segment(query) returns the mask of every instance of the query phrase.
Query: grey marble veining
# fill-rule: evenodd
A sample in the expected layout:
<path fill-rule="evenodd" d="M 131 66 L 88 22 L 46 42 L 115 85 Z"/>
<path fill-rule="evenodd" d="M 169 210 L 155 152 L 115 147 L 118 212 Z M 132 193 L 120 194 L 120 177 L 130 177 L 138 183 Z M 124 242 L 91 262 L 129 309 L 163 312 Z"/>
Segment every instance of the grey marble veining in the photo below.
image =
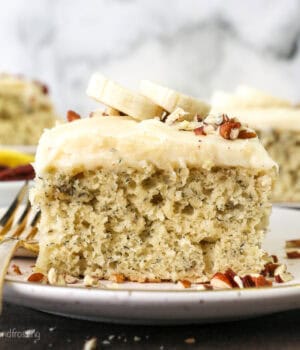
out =
<path fill-rule="evenodd" d="M 296 101 L 300 101 L 300 55 L 299 50 L 300 28 L 300 0 L 254 0 L 250 1 L 230 0 L 225 1 L 217 0 L 205 1 L 185 0 L 42 0 L 12 0 L 0 3 L 0 71 L 21 73 L 44 80 L 49 84 L 58 110 L 62 113 L 71 108 L 86 113 L 97 105 L 84 96 L 88 79 L 91 73 L 97 70 L 133 88 L 137 88 L 139 80 L 145 78 L 154 80 L 199 97 L 208 98 L 214 89 L 232 89 L 238 84 L 242 83 L 255 86 Z"/>

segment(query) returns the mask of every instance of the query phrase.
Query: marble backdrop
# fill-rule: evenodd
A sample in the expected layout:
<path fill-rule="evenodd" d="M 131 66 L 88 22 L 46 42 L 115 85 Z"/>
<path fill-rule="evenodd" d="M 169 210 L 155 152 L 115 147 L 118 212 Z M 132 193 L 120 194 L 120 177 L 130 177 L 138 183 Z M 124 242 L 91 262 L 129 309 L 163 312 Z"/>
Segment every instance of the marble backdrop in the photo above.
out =
<path fill-rule="evenodd" d="M 58 110 L 62 113 L 71 108 L 85 113 L 96 106 L 85 95 L 85 90 L 90 74 L 97 70 L 136 89 L 139 79 L 145 78 L 154 80 L 199 97 L 208 98 L 214 89 L 231 89 L 240 83 L 249 84 L 278 94 L 296 101 L 300 101 L 300 54 L 299 50 L 300 28 L 300 0 L 213 0 L 207 1 L 191 0 L 7 0 L 0 3 L 0 71 L 21 73 L 44 80 L 49 84 Z"/>

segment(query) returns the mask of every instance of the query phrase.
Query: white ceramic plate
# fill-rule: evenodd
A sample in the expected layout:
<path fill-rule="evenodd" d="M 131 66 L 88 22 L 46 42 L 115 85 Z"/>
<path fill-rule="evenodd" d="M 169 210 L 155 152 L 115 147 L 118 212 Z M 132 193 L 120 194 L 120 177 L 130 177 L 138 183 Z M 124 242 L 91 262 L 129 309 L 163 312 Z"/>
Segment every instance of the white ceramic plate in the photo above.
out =
<path fill-rule="evenodd" d="M 4 297 L 6 301 L 22 305 L 55 314 L 90 320 L 137 324 L 173 324 L 215 322 L 258 316 L 291 309 L 300 308 L 300 260 L 285 260 L 284 255 L 284 249 L 285 239 L 300 239 L 300 211 L 280 208 L 274 208 L 271 220 L 271 228 L 265 242 L 265 248 L 272 254 L 276 254 L 281 261 L 286 263 L 290 272 L 295 276 L 294 280 L 285 284 L 277 284 L 270 288 L 256 288 L 237 290 L 202 291 L 194 288 L 184 289 L 172 283 L 151 284 L 127 283 L 116 285 L 110 282 L 103 282 L 99 288 L 85 288 L 78 286 L 58 287 L 25 282 L 31 270 L 30 265 L 35 261 L 23 258 L 15 261 L 20 267 L 24 275 L 20 276 L 9 275 L 5 284 Z"/>
<path fill-rule="evenodd" d="M 274 203 L 274 206 L 279 207 L 285 208 L 289 208 L 300 209 L 300 202 L 283 202 L 279 203 Z"/>
<path fill-rule="evenodd" d="M 24 183 L 24 181 L 0 181 L 0 206 L 1 208 L 6 207 L 10 204 L 15 197 L 17 193 Z M 35 154 L 37 146 L 33 145 L 0 145 L 0 149 L 10 149 L 30 154 Z"/>
<path fill-rule="evenodd" d="M 25 153 L 34 154 L 36 153 L 37 146 L 35 145 L 0 145 L 0 148 L 3 149 L 12 149 L 21 152 Z"/>

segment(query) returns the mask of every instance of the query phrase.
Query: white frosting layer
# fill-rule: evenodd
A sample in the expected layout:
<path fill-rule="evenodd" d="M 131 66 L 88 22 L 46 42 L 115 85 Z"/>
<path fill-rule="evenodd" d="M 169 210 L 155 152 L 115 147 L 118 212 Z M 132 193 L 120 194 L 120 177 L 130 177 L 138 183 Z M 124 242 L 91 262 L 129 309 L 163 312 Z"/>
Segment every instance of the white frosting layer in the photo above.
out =
<path fill-rule="evenodd" d="M 123 166 L 143 167 L 149 162 L 162 169 L 169 168 L 183 167 L 187 166 L 209 168 L 213 166 L 225 166 L 232 167 L 239 166 L 249 168 L 269 169 L 277 166 L 267 153 L 257 138 L 244 140 L 226 140 L 218 135 L 197 136 L 191 131 L 179 131 L 157 120 L 152 119 L 138 122 L 122 117 L 92 117 L 57 126 L 45 132 L 42 136 L 37 150 L 35 168 L 37 175 L 41 175 L 46 172 L 57 169 L 61 172 L 68 172 L 89 170 L 102 166 L 108 167 Z"/>

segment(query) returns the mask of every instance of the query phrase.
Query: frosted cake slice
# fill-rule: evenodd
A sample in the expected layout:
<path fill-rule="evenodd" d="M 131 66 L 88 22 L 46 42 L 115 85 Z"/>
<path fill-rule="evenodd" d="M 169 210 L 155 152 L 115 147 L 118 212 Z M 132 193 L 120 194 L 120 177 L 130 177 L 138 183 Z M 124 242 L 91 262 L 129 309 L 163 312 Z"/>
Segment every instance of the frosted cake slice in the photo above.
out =
<path fill-rule="evenodd" d="M 157 118 L 140 121 L 120 116 L 94 116 L 58 126 L 44 133 L 38 147 L 35 166 L 37 177 L 31 200 L 41 211 L 40 234 L 40 250 L 36 265 L 37 270 L 46 274 L 52 267 L 60 275 L 85 276 L 112 279 L 118 276 L 124 279 L 143 282 L 160 280 L 201 282 L 209 280 L 215 273 L 230 268 L 240 274 L 260 272 L 265 263 L 261 246 L 268 223 L 271 207 L 270 198 L 277 167 L 265 150 L 252 130 L 245 128 L 236 120 L 223 115 L 216 117 L 208 116 L 204 121 L 187 121 L 180 119 L 180 110 L 161 120 Z"/>
<path fill-rule="evenodd" d="M 36 145 L 44 129 L 53 127 L 57 118 L 48 94 L 48 88 L 39 82 L 35 81 L 26 80 L 22 77 L 5 74 L 0 74 L 0 144 L 11 145 Z"/>
<path fill-rule="evenodd" d="M 241 86 L 232 94 L 219 91 L 214 93 L 212 97 L 212 113 L 227 113 L 231 116 L 238 116 L 241 121 L 248 124 L 251 128 L 255 129 L 262 143 L 271 156 L 279 165 L 279 176 L 275 186 L 272 199 L 276 202 L 300 202 L 300 126 L 299 122 L 300 118 L 300 109 L 293 106 L 291 102 L 272 96 L 258 90 L 249 87 Z"/>

